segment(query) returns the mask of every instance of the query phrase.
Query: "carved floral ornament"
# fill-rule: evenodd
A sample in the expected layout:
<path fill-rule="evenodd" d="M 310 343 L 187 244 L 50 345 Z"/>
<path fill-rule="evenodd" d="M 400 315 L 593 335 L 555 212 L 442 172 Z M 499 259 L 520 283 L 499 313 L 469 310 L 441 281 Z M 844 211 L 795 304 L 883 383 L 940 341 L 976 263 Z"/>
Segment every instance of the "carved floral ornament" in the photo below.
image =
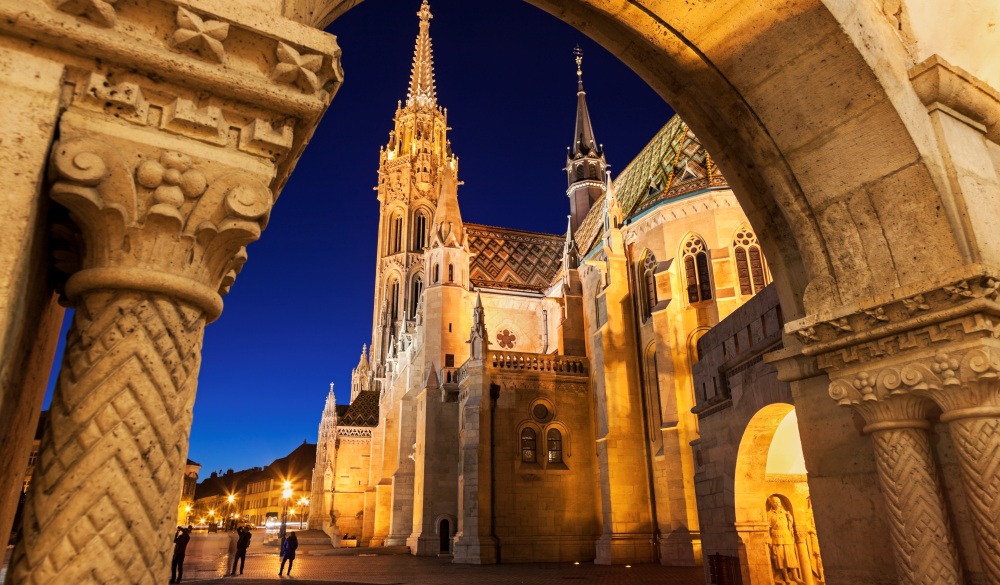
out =
<path fill-rule="evenodd" d="M 180 298 L 204 310 L 211 321 L 221 313 L 221 294 L 226 294 L 246 259 L 245 246 L 258 239 L 267 222 L 273 199 L 270 190 L 258 177 L 225 169 L 211 173 L 185 154 L 162 150 L 156 156 L 143 159 L 134 169 L 123 159 L 121 147 L 92 138 L 65 139 L 54 147 L 52 163 L 56 176 L 51 192 L 54 200 L 67 208 L 80 233 L 83 245 L 78 247 L 80 270 L 69 276 L 64 293 L 72 301 L 91 290 L 125 288 L 162 293 Z"/>
<path fill-rule="evenodd" d="M 861 372 L 831 381 L 828 394 L 841 405 L 859 407 L 864 414 L 878 404 L 890 401 L 896 397 L 918 397 L 932 399 L 944 413 L 942 420 L 953 420 L 970 416 L 1000 416 L 1000 348 L 979 346 L 946 352 L 940 350 L 932 356 L 905 364 Z"/>
<path fill-rule="evenodd" d="M 229 35 L 229 24 L 220 21 L 204 19 L 182 7 L 178 7 L 177 16 L 177 23 L 178 29 L 174 32 L 173 41 L 176 47 L 184 49 L 207 59 L 220 63 L 224 62 L 225 50 L 223 43 Z"/>

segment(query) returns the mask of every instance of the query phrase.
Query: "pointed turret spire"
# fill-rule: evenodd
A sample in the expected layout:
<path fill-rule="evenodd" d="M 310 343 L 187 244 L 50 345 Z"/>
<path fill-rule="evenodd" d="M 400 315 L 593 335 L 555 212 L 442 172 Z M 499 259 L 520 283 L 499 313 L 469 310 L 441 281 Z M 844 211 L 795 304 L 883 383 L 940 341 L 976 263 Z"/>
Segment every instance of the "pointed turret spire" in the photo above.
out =
<path fill-rule="evenodd" d="M 453 164 L 449 163 L 444 169 L 442 186 L 433 221 L 433 246 L 442 245 L 450 247 L 461 247 L 464 242 L 464 228 L 457 198 L 457 190 L 458 182 Z"/>
<path fill-rule="evenodd" d="M 329 419 L 336 422 L 336 399 L 334 391 L 334 383 L 330 383 L 330 389 L 327 397 L 323 414 L 324 419 Z"/>
<path fill-rule="evenodd" d="M 566 238 L 564 243 L 563 258 L 563 267 L 564 271 L 578 268 L 577 248 L 572 235 L 572 215 L 567 215 L 567 227 Z"/>
<path fill-rule="evenodd" d="M 575 232 L 597 200 L 602 195 L 605 171 L 607 166 L 602 146 L 596 142 L 588 110 L 582 79 L 582 51 L 578 45 L 574 51 L 578 78 L 577 107 L 574 138 L 572 146 L 568 148 L 566 169 L 568 181 L 567 195 L 570 199 L 571 215 L 571 232 Z"/>
<path fill-rule="evenodd" d="M 574 50 L 575 61 L 577 65 L 578 87 L 578 94 L 577 113 L 575 127 L 574 141 L 571 152 L 571 157 L 575 158 L 588 155 L 592 152 L 598 156 L 602 154 L 599 146 L 596 142 L 587 106 L 585 93 L 582 78 L 582 51 L 578 44 Z"/>
<path fill-rule="evenodd" d="M 489 344 L 488 343 L 484 312 L 480 293 L 477 292 L 472 321 L 473 321 L 470 333 L 470 359 L 480 360 L 484 358 Z"/>
<path fill-rule="evenodd" d="M 436 107 L 436 98 L 431 41 L 429 33 L 430 20 L 432 16 L 427 0 L 423 0 L 421 7 L 417 14 L 420 20 L 419 31 L 416 41 L 409 88 L 406 103 L 409 108 L 415 104 L 419 107 Z"/>

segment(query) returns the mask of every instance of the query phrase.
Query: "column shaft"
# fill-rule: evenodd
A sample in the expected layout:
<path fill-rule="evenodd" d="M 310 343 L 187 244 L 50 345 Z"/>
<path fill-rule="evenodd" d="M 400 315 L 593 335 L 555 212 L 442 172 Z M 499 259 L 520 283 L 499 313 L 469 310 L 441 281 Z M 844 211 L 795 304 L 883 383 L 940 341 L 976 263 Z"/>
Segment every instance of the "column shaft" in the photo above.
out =
<path fill-rule="evenodd" d="M 1000 585 L 1000 420 L 995 417 L 979 417 L 954 420 L 949 423 L 950 432 L 961 464 L 962 476 L 966 497 L 971 513 L 983 570 L 989 585 Z"/>
<path fill-rule="evenodd" d="M 900 585 L 959 585 L 963 582 L 944 504 L 942 492 L 926 431 L 918 428 L 893 428 L 873 431 L 871 435 L 875 450 L 878 473 L 890 526 L 899 581 Z"/>
<path fill-rule="evenodd" d="M 76 311 L 35 474 L 26 504 L 23 538 L 12 561 L 12 582 L 17 584 L 110 583 L 161 583 L 168 566 L 177 498 L 187 452 L 205 319 L 200 310 L 160 294 L 104 290 L 88 293 Z"/>

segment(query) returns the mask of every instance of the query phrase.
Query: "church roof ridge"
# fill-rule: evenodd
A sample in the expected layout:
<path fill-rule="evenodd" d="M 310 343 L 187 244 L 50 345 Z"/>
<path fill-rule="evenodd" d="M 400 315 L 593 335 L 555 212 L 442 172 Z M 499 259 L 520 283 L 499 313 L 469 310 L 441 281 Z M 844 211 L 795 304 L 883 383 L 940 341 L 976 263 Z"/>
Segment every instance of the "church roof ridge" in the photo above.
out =
<path fill-rule="evenodd" d="M 554 234 L 546 232 L 540 232 L 515 228 L 504 227 L 478 223 L 465 222 L 466 229 L 486 230 L 508 232 L 547 238 L 558 238 L 561 243 L 565 238 L 565 234 Z"/>

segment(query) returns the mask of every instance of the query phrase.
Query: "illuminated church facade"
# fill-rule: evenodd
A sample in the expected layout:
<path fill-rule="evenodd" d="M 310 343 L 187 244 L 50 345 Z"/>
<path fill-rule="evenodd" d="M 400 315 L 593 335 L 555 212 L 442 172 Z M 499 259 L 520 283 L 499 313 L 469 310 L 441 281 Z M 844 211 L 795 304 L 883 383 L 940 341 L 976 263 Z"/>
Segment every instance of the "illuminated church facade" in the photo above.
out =
<path fill-rule="evenodd" d="M 771 277 L 757 240 L 727 182 L 697 138 L 679 118 L 672 118 L 613 181 L 589 117 L 578 56 L 578 97 L 575 132 L 566 165 L 569 218 L 566 234 L 555 235 L 470 223 L 463 219 L 458 201 L 459 161 L 449 143 L 446 111 L 437 103 L 429 30 L 431 15 L 426 0 L 418 13 L 420 21 L 407 99 L 398 106 L 387 145 L 381 149 L 377 188 L 380 211 L 372 335 L 353 372 L 350 405 L 337 405 L 331 386 L 320 424 L 310 522 L 338 543 L 363 546 L 408 546 L 414 555 L 453 554 L 456 562 L 594 561 L 600 563 L 659 562 L 672 565 L 700 565 L 703 554 L 695 473 L 703 473 L 690 444 L 700 438 L 693 366 L 698 360 L 698 339 L 766 287 Z M 772 335 L 781 329 L 780 314 L 769 316 Z"/>

